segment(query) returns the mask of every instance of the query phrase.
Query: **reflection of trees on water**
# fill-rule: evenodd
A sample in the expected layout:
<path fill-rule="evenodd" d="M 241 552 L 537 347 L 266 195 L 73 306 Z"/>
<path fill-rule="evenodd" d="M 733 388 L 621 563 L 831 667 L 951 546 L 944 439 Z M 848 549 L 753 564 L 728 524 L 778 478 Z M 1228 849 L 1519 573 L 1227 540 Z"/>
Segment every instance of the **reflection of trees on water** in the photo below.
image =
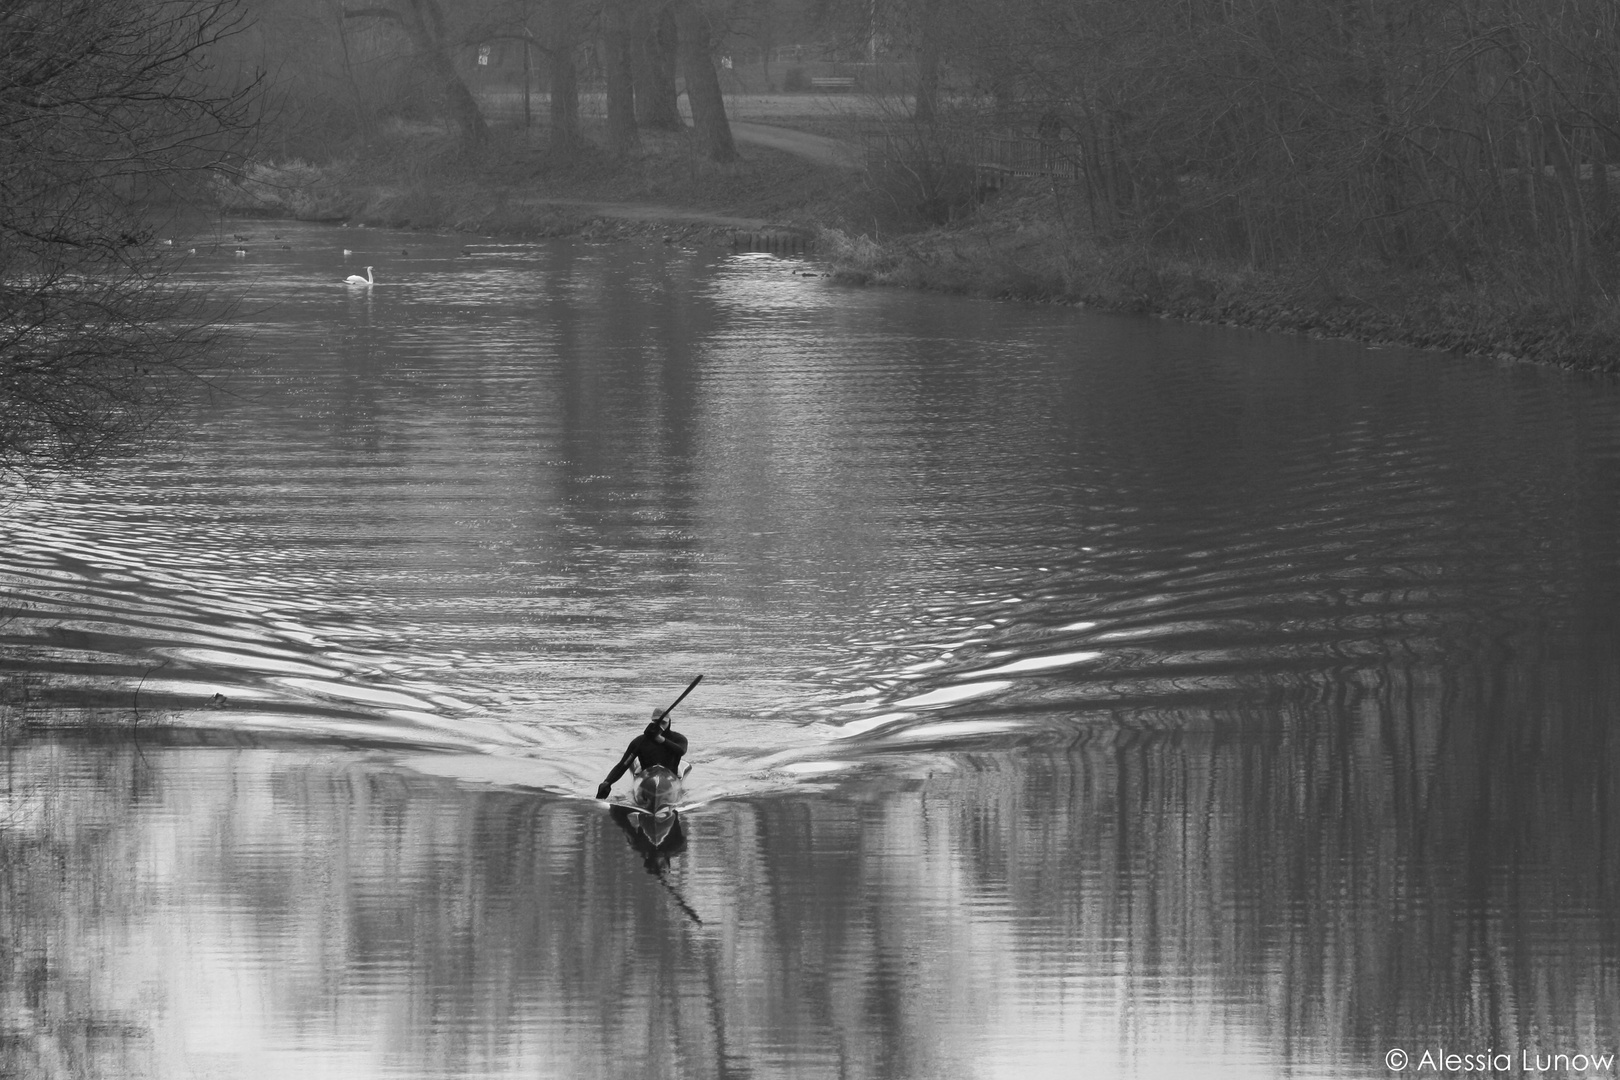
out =
<path fill-rule="evenodd" d="M 47 1059 L 134 1075 L 170 1068 L 196 1024 L 222 1007 L 206 985 L 231 969 L 241 1030 L 290 1029 L 304 1042 L 360 1045 L 362 1064 L 413 1064 L 437 1076 L 474 1068 L 582 1076 L 755 1074 L 929 1076 L 1056 1042 L 1083 1061 L 1253 1051 L 1264 1073 L 1293 1058 L 1364 1074 L 1389 1045 L 1598 1048 L 1615 1045 L 1620 931 L 1614 911 L 1617 747 L 1608 730 L 1620 682 L 1601 662 L 1607 643 L 1590 636 L 1462 676 L 1432 668 L 1370 670 L 1290 715 L 1125 715 L 1073 754 L 961 757 L 957 771 L 920 785 L 889 779 L 832 792 L 713 804 L 685 821 L 688 844 L 652 867 L 681 897 L 647 879 L 647 851 L 626 852 L 623 826 L 584 801 L 460 788 L 343 758 L 290 752 L 145 749 L 146 766 L 128 745 L 20 743 L 9 751 L 4 810 L 0 1070 L 44 1076 Z"/>

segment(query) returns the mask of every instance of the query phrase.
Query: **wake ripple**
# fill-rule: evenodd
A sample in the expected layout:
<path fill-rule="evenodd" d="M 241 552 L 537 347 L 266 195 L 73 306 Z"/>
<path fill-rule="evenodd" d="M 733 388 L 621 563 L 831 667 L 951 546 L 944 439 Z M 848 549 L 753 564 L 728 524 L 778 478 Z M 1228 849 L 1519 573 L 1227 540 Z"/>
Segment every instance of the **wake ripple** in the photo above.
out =
<path fill-rule="evenodd" d="M 37 528 L 9 521 L 0 571 L 0 655 L 13 676 L 7 703 L 21 709 L 31 726 L 47 726 L 71 710 L 78 724 L 86 711 L 100 720 L 328 738 L 423 748 L 478 750 L 525 745 L 521 736 L 492 720 L 487 709 L 465 692 L 412 674 L 398 655 L 355 646 L 354 627 L 321 627 L 267 603 L 212 587 L 198 570 L 168 571 L 147 564 L 137 551 L 122 552 L 82 530 Z"/>

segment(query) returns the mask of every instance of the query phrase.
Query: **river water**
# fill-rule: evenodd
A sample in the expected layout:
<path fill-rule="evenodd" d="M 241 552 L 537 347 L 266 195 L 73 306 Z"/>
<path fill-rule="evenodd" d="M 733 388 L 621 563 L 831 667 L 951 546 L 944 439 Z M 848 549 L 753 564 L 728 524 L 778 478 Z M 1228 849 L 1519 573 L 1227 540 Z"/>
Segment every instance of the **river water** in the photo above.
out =
<path fill-rule="evenodd" d="M 201 398 L 174 437 L 109 470 L 10 490 L 1 512 L 0 1074 L 34 1077 L 1370 1077 L 1470 1053 L 1489 1075 L 1615 1075 L 1557 1055 L 1612 1054 L 1620 1040 L 1620 652 L 1620 389 L 1612 379 L 1154 321 L 831 285 L 809 264 L 664 243 L 542 243 L 251 222 L 245 258 L 203 245 L 188 272 L 242 293 L 243 369 Z M 700 673 L 705 679 L 674 715 L 693 745 L 681 838 L 655 851 L 589 794 L 642 722 Z M 336 283 L 371 263 L 373 289 Z"/>

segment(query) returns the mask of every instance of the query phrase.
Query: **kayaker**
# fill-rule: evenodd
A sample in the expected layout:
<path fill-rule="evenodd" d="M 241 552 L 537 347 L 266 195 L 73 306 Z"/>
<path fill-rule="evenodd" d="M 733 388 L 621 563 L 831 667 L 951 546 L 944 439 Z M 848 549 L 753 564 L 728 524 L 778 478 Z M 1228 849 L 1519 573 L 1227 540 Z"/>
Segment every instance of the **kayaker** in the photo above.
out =
<path fill-rule="evenodd" d="M 606 799 L 612 786 L 630 766 L 635 759 L 643 770 L 660 765 L 679 775 L 681 760 L 689 745 L 686 737 L 672 730 L 667 712 L 654 708 L 651 719 L 643 733 L 629 743 L 623 756 L 597 790 L 596 799 Z"/>

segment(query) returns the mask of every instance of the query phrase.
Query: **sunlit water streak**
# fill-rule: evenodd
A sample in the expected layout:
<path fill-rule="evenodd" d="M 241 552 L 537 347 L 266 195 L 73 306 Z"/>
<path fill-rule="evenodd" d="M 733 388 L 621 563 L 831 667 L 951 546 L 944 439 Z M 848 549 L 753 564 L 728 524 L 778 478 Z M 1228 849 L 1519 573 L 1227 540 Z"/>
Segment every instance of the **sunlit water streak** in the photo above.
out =
<path fill-rule="evenodd" d="M 288 241 L 193 261 L 195 278 L 242 287 L 251 361 L 197 409 L 178 438 L 105 472 L 9 492 L 0 521 L 0 705 L 15 746 L 5 807 L 12 939 L 7 1028 L 34 1038 L 74 1010 L 133 1025 L 145 1058 L 125 1074 L 436 1075 L 1373 1075 L 1386 1041 L 1614 1039 L 1613 809 L 1616 607 L 1620 594 L 1620 398 L 1611 382 L 1455 360 L 1110 317 L 833 288 L 791 262 L 665 245 L 544 244 L 252 223 Z M 676 716 L 695 744 L 687 847 L 653 878 L 587 794 L 646 715 L 701 672 L 706 681 Z M 112 985 L 169 987 L 163 1015 Z M 119 972 L 109 983 L 51 983 L 102 964 Z M 350 290 L 341 276 L 370 263 L 378 284 Z"/>

